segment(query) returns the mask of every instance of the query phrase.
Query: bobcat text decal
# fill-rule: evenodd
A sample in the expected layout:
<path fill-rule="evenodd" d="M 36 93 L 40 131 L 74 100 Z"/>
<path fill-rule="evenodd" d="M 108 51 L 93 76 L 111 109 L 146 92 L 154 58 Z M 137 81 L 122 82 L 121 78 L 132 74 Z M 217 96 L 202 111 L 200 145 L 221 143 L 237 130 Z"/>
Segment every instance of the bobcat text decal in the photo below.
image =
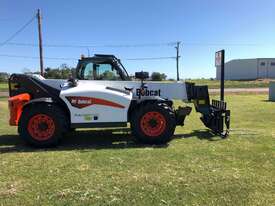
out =
<path fill-rule="evenodd" d="M 154 90 L 140 89 L 136 89 L 136 94 L 140 99 L 142 95 L 143 96 L 159 96 L 161 95 L 161 91 L 160 89 L 158 90 Z"/>
<path fill-rule="evenodd" d="M 103 99 L 95 98 L 91 97 L 77 96 L 66 96 L 67 100 L 70 102 L 73 107 L 82 108 L 93 105 L 101 105 L 118 108 L 125 108 L 124 106 L 117 103 L 113 102 Z"/>

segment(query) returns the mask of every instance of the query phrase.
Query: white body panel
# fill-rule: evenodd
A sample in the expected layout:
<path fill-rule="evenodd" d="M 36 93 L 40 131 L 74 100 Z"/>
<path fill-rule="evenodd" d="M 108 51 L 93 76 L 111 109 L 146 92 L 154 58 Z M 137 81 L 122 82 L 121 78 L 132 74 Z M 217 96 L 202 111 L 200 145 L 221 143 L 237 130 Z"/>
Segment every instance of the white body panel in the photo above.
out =
<path fill-rule="evenodd" d="M 169 83 L 155 82 L 145 81 L 148 90 L 159 90 L 160 88 L 160 97 L 166 99 L 170 99 L 170 100 L 174 99 L 179 100 L 187 100 L 187 97 L 186 86 L 184 82 L 177 82 Z M 111 87 L 120 89 L 124 90 L 126 86 L 128 88 L 133 88 L 133 93 L 135 98 L 136 94 L 136 89 L 140 88 L 141 84 L 140 81 L 111 81 L 89 80 L 80 80 L 79 79 L 78 84 L 82 85 L 86 85 L 88 87 L 94 87 L 98 86 Z M 60 84 L 61 85 L 67 81 L 65 80 L 46 79 L 42 81 L 51 86 L 56 88 L 60 88 Z"/>
<path fill-rule="evenodd" d="M 127 122 L 127 114 L 132 98 L 132 93 L 126 94 L 106 89 L 104 86 L 98 85 L 90 85 L 84 84 L 80 82 L 77 87 L 70 87 L 72 88 L 64 87 L 61 92 L 60 96 L 65 103 L 67 104 L 71 114 L 71 123 L 90 123 L 123 122 Z M 96 101 L 102 100 L 103 104 L 99 103 L 95 103 L 93 99 L 90 101 L 91 105 L 82 108 L 78 108 L 72 105 L 72 104 L 68 99 L 68 97 L 79 97 L 96 98 Z M 103 102 L 108 101 L 107 104 Z M 114 103 L 113 107 L 111 103 Z"/>
<path fill-rule="evenodd" d="M 186 86 L 184 82 L 165 83 L 157 82 L 145 82 L 146 89 L 153 94 L 138 96 L 138 91 L 141 86 L 141 81 L 110 81 L 88 80 L 79 80 L 76 87 L 63 86 L 67 84 L 67 80 L 45 79 L 36 75 L 35 78 L 52 87 L 59 89 L 63 87 L 60 93 L 60 98 L 67 104 L 71 114 L 71 123 L 102 123 L 123 122 L 127 122 L 128 114 L 128 110 L 132 99 L 138 100 L 160 98 L 172 100 L 172 99 L 183 100 L 187 100 Z M 114 104 L 118 104 L 123 107 L 119 107 L 94 103 L 94 98 L 99 99 L 102 101 L 108 101 Z M 128 94 L 118 91 L 107 89 L 107 87 L 119 89 L 125 91 L 125 87 L 132 89 Z M 90 101 L 90 105 L 82 108 L 79 108 L 83 102 Z M 80 102 L 79 106 L 73 105 L 71 101 Z M 81 100 L 81 98 L 91 98 L 87 100 Z M 67 98 L 74 98 L 72 100 Z"/>

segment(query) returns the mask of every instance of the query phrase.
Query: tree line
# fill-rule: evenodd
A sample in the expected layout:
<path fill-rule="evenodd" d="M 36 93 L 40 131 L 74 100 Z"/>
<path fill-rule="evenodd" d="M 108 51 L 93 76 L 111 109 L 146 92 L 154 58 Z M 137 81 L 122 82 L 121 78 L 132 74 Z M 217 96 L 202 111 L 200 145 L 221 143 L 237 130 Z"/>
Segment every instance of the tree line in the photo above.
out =
<path fill-rule="evenodd" d="M 74 75 L 75 78 L 76 73 L 76 69 L 67 65 L 68 64 L 63 64 L 56 68 L 51 68 L 49 67 L 45 68 L 44 73 L 44 77 L 50 79 L 67 79 Z M 150 76 L 150 80 L 153 81 L 162 81 L 167 80 L 167 76 L 163 73 L 157 72 L 152 72 Z M 0 82 L 7 82 L 9 77 L 9 74 L 5 72 L 0 72 Z M 25 69 L 24 68 L 23 73 L 27 74 L 31 73 L 35 74 L 39 74 L 39 72 L 30 72 L 30 70 L 29 69 Z M 172 81 L 175 79 L 169 79 L 168 80 Z"/>

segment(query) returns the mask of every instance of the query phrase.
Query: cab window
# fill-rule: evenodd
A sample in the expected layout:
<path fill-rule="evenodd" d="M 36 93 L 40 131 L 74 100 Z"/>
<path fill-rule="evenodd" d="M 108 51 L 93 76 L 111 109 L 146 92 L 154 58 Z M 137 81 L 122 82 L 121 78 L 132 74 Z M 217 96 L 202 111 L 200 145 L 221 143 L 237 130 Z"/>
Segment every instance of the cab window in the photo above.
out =
<path fill-rule="evenodd" d="M 84 73 L 83 74 L 84 79 L 87 80 L 92 80 L 94 79 L 93 70 L 93 63 L 89 63 L 85 65 L 83 69 Z"/>
<path fill-rule="evenodd" d="M 84 67 L 82 71 L 83 71 L 83 76 L 85 80 L 121 80 L 121 78 L 116 69 L 110 64 L 103 64 L 87 63 Z"/>

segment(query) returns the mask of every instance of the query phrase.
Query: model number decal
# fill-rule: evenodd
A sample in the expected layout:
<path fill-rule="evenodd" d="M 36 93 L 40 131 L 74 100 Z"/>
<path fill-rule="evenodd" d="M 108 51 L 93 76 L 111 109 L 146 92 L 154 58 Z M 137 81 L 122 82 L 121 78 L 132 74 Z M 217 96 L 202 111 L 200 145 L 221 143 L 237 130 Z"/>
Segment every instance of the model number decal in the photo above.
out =
<path fill-rule="evenodd" d="M 112 107 L 119 108 L 126 108 L 123 105 L 110 101 L 103 99 L 90 97 L 80 96 L 66 96 L 66 98 L 70 103 L 72 106 L 80 109 L 83 108 L 93 105 L 100 105 Z"/>
<path fill-rule="evenodd" d="M 91 121 L 96 119 L 94 118 L 99 116 L 98 115 L 92 114 L 76 114 L 73 116 L 80 118 L 81 118 L 85 121 Z"/>

